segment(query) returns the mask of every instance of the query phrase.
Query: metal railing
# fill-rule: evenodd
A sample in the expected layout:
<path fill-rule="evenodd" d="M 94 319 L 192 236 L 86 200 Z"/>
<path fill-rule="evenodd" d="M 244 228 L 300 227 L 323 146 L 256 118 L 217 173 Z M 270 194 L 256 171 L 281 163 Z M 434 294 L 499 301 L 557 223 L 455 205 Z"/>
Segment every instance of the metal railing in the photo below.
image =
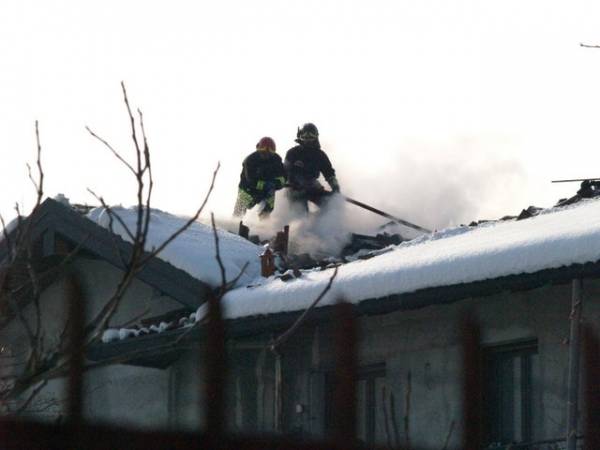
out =
<path fill-rule="evenodd" d="M 486 447 L 485 450 L 566 450 L 567 446 L 567 442 L 565 438 L 558 438 L 556 439 L 551 439 L 525 443 L 497 444 L 491 444 Z M 584 442 L 583 437 L 577 437 L 577 450 L 584 449 Z"/>
<path fill-rule="evenodd" d="M 236 449 L 240 450 L 299 449 L 342 449 L 367 448 L 357 441 L 355 422 L 356 402 L 355 397 L 357 366 L 357 336 L 353 305 L 340 302 L 335 309 L 335 369 L 336 387 L 333 397 L 333 408 L 337 411 L 329 439 L 307 442 L 280 435 L 243 436 L 233 435 L 225 430 L 224 383 L 226 368 L 225 326 L 221 314 L 221 306 L 216 298 L 210 299 L 207 326 L 207 351 L 203 356 L 206 379 L 203 410 L 207 411 L 205 432 L 145 431 L 133 430 L 115 426 L 103 426 L 87 423 L 82 418 L 83 404 L 82 384 L 84 372 L 83 361 L 83 320 L 76 320 L 83 317 L 81 292 L 74 281 L 68 295 L 70 316 L 74 325 L 70 333 L 72 362 L 68 380 L 68 416 L 65 424 L 50 424 L 8 417 L 0 420 L 0 449 L 119 449 L 136 450 L 165 449 Z M 463 356 L 463 431 L 460 448 L 469 450 L 481 449 L 482 435 L 481 413 L 482 409 L 482 385 L 480 332 L 477 323 L 470 318 L 461 323 Z M 584 333 L 585 416 L 584 433 L 586 438 L 579 448 L 590 450 L 600 450 L 600 357 L 598 339 L 587 327 Z M 558 441 L 527 444 L 487 448 L 497 450 L 555 450 L 564 444 Z M 410 450 L 420 450 L 413 446 Z"/>

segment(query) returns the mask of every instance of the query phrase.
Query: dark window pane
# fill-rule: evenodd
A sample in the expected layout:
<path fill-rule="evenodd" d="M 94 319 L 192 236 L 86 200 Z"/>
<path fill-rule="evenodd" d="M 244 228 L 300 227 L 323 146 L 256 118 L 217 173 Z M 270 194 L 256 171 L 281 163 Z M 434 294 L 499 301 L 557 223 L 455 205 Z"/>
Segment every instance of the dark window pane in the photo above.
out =
<path fill-rule="evenodd" d="M 385 366 L 382 364 L 363 367 L 358 369 L 357 390 L 357 438 L 364 442 L 371 444 L 376 443 L 385 443 L 386 438 L 385 433 L 383 415 L 382 390 L 385 385 Z M 325 377 L 326 381 L 325 398 L 325 430 L 330 431 L 333 417 L 335 413 L 332 406 L 333 396 L 335 385 L 334 377 L 332 372 L 328 372 Z"/>
<path fill-rule="evenodd" d="M 514 443 L 531 441 L 532 435 L 532 363 L 536 360 L 537 346 L 536 340 L 486 348 L 484 355 L 485 390 L 484 395 L 484 424 L 486 431 L 486 443 Z"/>

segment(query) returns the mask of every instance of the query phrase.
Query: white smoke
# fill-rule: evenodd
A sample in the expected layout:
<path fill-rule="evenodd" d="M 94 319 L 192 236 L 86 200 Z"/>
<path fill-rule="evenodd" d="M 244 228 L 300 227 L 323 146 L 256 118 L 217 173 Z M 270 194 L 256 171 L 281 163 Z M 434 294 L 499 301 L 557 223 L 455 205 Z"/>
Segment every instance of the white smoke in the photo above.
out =
<path fill-rule="evenodd" d="M 343 248 L 349 241 L 352 226 L 346 212 L 346 203 L 342 197 L 335 195 L 331 197 L 320 207 L 309 203 L 309 209 L 308 213 L 289 201 L 283 189 L 276 193 L 275 208 L 268 219 L 261 219 L 258 215 L 263 205 L 258 205 L 246 214 L 243 221 L 245 225 L 249 226 L 252 234 L 256 234 L 262 239 L 267 240 L 283 229 L 288 224 L 290 228 L 290 234 L 289 251 L 294 254 L 307 253 L 315 257 L 324 257 L 339 254 Z"/>
<path fill-rule="evenodd" d="M 478 138 L 439 142 L 415 141 L 399 144 L 399 150 L 374 167 L 374 161 L 365 161 L 365 168 L 358 168 L 352 174 L 346 161 L 338 168 L 342 189 L 348 195 L 397 217 L 430 229 L 440 229 L 482 219 L 496 219 L 506 215 L 518 214 L 520 210 L 529 206 L 527 195 L 528 190 L 526 172 L 520 163 L 511 155 L 517 145 L 498 138 Z M 371 230 L 386 219 L 351 206 L 353 212 L 350 216 L 357 229 Z M 403 234 L 409 235 L 411 231 L 405 228 Z"/>
<path fill-rule="evenodd" d="M 522 204 L 518 200 L 526 190 L 525 169 L 508 155 L 510 143 L 497 139 L 463 139 L 450 142 L 411 142 L 400 145 L 400 151 L 382 161 L 373 160 L 357 161 L 344 160 L 333 148 L 328 153 L 337 171 L 343 194 L 402 219 L 430 229 L 440 229 L 480 219 L 496 219 L 504 215 L 517 214 L 528 206 L 526 197 Z M 322 209 L 311 205 L 309 214 L 294 209 L 286 197 L 284 190 L 279 190 L 276 195 L 274 210 L 268 219 L 261 220 L 258 215 L 264 205 L 258 205 L 247 213 L 243 219 L 244 224 L 250 227 L 250 235 L 258 235 L 261 240 L 269 240 L 286 225 L 290 225 L 290 253 L 308 253 L 315 257 L 337 255 L 349 241 L 351 232 L 372 235 L 382 232 L 399 233 L 407 240 L 422 234 L 406 226 L 389 224 L 390 220 L 344 201 L 343 196 L 333 196 Z M 225 227 L 237 233 L 239 220 L 225 220 Z"/>

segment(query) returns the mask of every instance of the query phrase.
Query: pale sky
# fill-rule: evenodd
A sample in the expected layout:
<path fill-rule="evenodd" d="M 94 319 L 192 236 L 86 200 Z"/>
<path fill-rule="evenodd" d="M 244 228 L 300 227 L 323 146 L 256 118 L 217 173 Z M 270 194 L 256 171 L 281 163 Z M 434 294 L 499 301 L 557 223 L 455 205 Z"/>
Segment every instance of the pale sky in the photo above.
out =
<path fill-rule="evenodd" d="M 467 220 L 516 213 L 529 205 L 547 206 L 576 191 L 577 185 L 551 185 L 551 179 L 600 177 L 600 49 L 582 49 L 578 43 L 600 44 L 600 1 L 397 0 L 389 1 L 310 0 L 156 1 L 0 1 L 0 148 L 2 152 L 0 212 L 9 217 L 15 200 L 29 206 L 35 195 L 27 180 L 26 163 L 35 164 L 34 120 L 39 119 L 48 196 L 62 193 L 75 202 L 96 203 L 86 189 L 101 193 L 109 203 L 131 205 L 136 199 L 131 175 L 83 128 L 88 125 L 131 159 L 134 155 L 119 83 L 125 80 L 133 106 L 142 108 L 151 148 L 156 186 L 154 206 L 174 213 L 191 214 L 202 199 L 217 160 L 223 165 L 209 209 L 225 217 L 233 209 L 241 163 L 262 135 L 272 135 L 282 156 L 292 146 L 297 126 L 311 120 L 319 127 L 322 144 L 337 170 L 343 192 L 389 212 L 436 227 Z"/>

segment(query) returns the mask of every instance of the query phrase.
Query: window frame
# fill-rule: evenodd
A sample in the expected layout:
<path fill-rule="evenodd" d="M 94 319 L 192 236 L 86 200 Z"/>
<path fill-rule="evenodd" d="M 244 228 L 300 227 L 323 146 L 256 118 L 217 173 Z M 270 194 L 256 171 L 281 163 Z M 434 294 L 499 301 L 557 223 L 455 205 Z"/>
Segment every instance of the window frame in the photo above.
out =
<path fill-rule="evenodd" d="M 377 394 L 375 386 L 376 380 L 381 378 L 386 379 L 386 367 L 385 363 L 377 363 L 358 367 L 356 377 L 357 384 L 361 381 L 366 381 L 365 404 L 364 411 L 359 411 L 357 406 L 357 421 L 359 414 L 364 414 L 365 432 L 365 439 L 367 444 L 374 444 L 376 428 L 376 420 Z M 324 426 L 325 431 L 331 430 L 332 425 L 334 381 L 335 373 L 333 370 L 325 371 Z"/>
<path fill-rule="evenodd" d="M 498 373 L 499 364 L 505 359 L 511 359 L 520 358 L 520 414 L 521 420 L 519 426 L 520 442 L 531 442 L 533 438 L 533 406 L 534 402 L 532 357 L 538 354 L 538 338 L 527 338 L 506 342 L 484 345 L 482 349 L 482 360 L 483 388 L 482 397 L 484 410 L 483 415 L 484 441 L 485 445 L 498 442 L 498 438 L 493 435 L 501 434 L 507 422 L 506 418 L 511 412 L 502 411 L 501 389 L 496 383 L 506 383 L 506 380 L 498 379 L 503 375 Z M 501 444 L 508 444 L 512 442 L 501 442 Z"/>

